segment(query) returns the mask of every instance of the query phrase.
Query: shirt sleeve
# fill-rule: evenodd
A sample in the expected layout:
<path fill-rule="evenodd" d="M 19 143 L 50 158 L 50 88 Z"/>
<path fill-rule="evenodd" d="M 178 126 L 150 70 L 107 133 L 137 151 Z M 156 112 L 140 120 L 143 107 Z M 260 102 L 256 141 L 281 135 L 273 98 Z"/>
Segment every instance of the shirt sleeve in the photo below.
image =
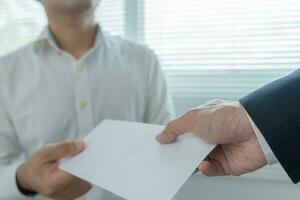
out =
<path fill-rule="evenodd" d="M 18 167 L 24 160 L 24 155 L 23 155 L 19 144 L 13 127 L 11 118 L 8 111 L 8 106 L 5 104 L 2 93 L 3 91 L 0 87 L 0 191 L 1 189 L 0 195 L 0 199 L 13 200 L 23 199 L 21 200 L 28 199 L 23 195 L 22 195 L 17 186 L 16 181 L 16 171 Z"/>
<path fill-rule="evenodd" d="M 261 147 L 267 160 L 269 165 L 272 165 L 278 163 L 278 161 L 276 157 L 272 151 L 266 140 L 261 132 L 252 119 L 242 105 L 240 103 L 240 105 L 244 110 L 251 125 L 257 137 Z"/>
<path fill-rule="evenodd" d="M 151 50 L 150 53 L 148 52 L 146 58 L 148 65 L 148 73 L 146 76 L 148 77 L 147 86 L 147 101 L 146 99 L 147 104 L 145 116 L 145 122 L 149 123 L 160 124 L 165 124 L 175 117 L 174 105 L 170 94 L 167 88 L 166 80 L 163 72 L 160 66 L 160 64 L 155 54 Z"/>

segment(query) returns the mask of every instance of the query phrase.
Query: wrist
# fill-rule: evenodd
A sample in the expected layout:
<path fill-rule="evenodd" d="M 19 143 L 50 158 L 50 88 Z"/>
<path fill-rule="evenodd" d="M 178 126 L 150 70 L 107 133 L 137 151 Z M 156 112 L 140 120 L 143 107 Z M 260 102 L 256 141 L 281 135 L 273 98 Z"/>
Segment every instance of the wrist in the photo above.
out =
<path fill-rule="evenodd" d="M 246 138 L 250 139 L 248 138 L 256 137 L 255 131 L 254 130 L 248 117 L 248 114 L 247 113 L 241 104 L 239 104 L 239 107 L 241 114 L 240 118 L 242 119 L 241 128 L 242 132 L 245 133 L 246 137 Z"/>
<path fill-rule="evenodd" d="M 26 176 L 27 172 L 26 172 L 24 164 L 23 164 L 19 166 L 16 173 L 16 183 L 18 188 L 20 192 L 26 196 L 33 196 L 37 194 L 27 181 L 28 181 L 28 177 L 27 179 Z"/>

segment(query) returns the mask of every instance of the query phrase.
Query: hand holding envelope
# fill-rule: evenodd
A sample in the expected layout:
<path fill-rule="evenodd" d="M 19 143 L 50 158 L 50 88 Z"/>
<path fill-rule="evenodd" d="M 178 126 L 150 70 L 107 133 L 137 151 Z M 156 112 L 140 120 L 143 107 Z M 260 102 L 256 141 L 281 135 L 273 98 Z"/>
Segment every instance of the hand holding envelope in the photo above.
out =
<path fill-rule="evenodd" d="M 72 174 L 129 200 L 161 200 L 167 200 L 172 199 L 200 163 L 215 146 L 207 144 L 192 134 L 188 134 L 177 140 L 177 143 L 165 145 L 161 145 L 155 141 L 156 134 L 163 131 L 164 127 L 155 125 L 117 121 L 104 121 L 97 127 L 85 138 L 86 146 L 86 150 L 77 156 L 62 161 L 60 168 Z"/>
<path fill-rule="evenodd" d="M 61 159 L 67 156 L 73 156 L 77 155 L 82 152 L 85 148 L 85 144 L 81 139 L 76 141 L 70 141 L 53 144 L 45 146 L 38 150 L 26 159 L 26 161 L 20 165 L 16 171 L 16 181 L 18 188 L 24 195 L 29 196 L 34 196 L 39 194 L 52 199 L 75 199 L 83 195 L 88 192 L 91 188 L 91 184 L 87 182 L 69 174 L 63 171 L 58 168 L 58 164 Z"/>
<path fill-rule="evenodd" d="M 177 119 L 170 122 L 165 130 L 161 134 L 157 136 L 157 140 L 162 143 L 167 144 L 176 141 L 176 138 L 183 135 L 188 132 L 191 132 L 200 138 L 213 144 L 219 144 L 207 157 L 204 162 L 202 162 L 198 168 L 201 172 L 208 176 L 218 176 L 231 175 L 238 176 L 259 169 L 267 164 L 267 161 L 257 136 L 248 119 L 247 114 L 239 102 L 230 102 L 219 100 L 212 100 L 203 105 L 189 111 Z"/>

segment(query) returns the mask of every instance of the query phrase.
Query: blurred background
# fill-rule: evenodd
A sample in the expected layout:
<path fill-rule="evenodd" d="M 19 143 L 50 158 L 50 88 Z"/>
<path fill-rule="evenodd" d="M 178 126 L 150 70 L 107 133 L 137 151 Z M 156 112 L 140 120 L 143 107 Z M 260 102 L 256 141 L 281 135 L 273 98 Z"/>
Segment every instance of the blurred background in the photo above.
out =
<path fill-rule="evenodd" d="M 144 43 L 154 50 L 160 58 L 176 107 L 177 114 L 181 114 L 185 110 L 203 103 L 211 99 L 237 100 L 257 88 L 275 79 L 291 72 L 300 66 L 300 0 L 162 0 L 103 0 L 96 13 L 96 14 L 105 31 L 140 43 Z M 299 185 L 293 185 L 279 165 L 276 165 L 242 177 L 206 178 L 201 175 L 194 175 L 178 195 L 178 199 L 265 199 L 300 199 L 300 190 Z M 0 57 L 36 39 L 46 24 L 44 11 L 40 4 L 33 0 L 0 0 Z"/>

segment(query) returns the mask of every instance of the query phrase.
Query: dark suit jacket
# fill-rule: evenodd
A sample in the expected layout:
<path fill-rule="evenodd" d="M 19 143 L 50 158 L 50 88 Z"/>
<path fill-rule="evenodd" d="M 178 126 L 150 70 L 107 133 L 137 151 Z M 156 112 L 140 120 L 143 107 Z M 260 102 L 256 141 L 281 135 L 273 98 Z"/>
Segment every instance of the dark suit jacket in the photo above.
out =
<path fill-rule="evenodd" d="M 241 103 L 262 133 L 275 155 L 294 183 L 298 183 L 300 180 L 300 68 L 297 71 L 287 76 L 273 82 L 257 90 L 240 100 Z"/>

